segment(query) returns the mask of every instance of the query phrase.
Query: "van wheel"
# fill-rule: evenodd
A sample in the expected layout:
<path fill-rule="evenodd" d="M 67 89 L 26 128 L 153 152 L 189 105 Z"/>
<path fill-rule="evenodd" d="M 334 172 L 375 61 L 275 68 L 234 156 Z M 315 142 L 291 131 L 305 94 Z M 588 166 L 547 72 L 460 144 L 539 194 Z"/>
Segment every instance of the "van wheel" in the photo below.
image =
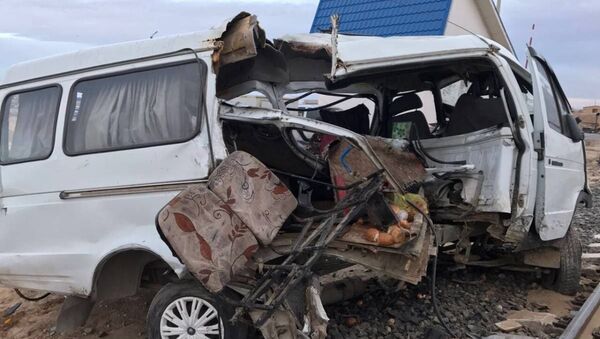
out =
<path fill-rule="evenodd" d="M 245 338 L 247 328 L 243 325 L 233 325 L 229 321 L 233 315 L 233 308 L 229 305 L 207 291 L 198 283 L 193 281 L 183 281 L 185 282 L 170 283 L 161 288 L 154 298 L 150 306 L 147 317 L 147 333 L 149 339 L 204 338 L 217 339 L 234 338 Z"/>
<path fill-rule="evenodd" d="M 581 266 L 582 262 L 581 258 L 582 252 L 582 246 L 578 234 L 574 228 L 570 227 L 564 239 L 560 248 L 560 268 L 552 270 L 543 281 L 545 287 L 552 289 L 562 294 L 569 295 L 575 295 L 579 289 L 579 285 L 581 276 Z"/>

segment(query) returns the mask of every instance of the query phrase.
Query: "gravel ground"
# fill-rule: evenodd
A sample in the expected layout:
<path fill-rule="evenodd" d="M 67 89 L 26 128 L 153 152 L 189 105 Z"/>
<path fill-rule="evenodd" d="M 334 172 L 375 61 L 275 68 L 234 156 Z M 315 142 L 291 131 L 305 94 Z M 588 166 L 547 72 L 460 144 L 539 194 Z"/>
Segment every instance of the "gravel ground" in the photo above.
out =
<path fill-rule="evenodd" d="M 528 291 L 540 288 L 532 274 L 499 271 L 495 270 L 470 269 L 458 272 L 450 272 L 440 267 L 437 284 L 438 302 L 442 316 L 451 329 L 458 338 L 478 338 L 492 334 L 498 331 L 494 324 L 505 319 L 508 313 L 514 310 L 529 309 L 536 310 L 527 300 Z M 331 317 L 329 332 L 330 338 L 445 338 L 444 332 L 433 311 L 428 280 L 417 286 L 412 286 L 396 294 L 387 294 L 382 291 L 367 294 L 358 299 L 342 303 L 328 308 L 328 313 Z M 514 334 L 532 335 L 543 338 L 558 336 L 562 330 L 558 328 L 545 328 L 537 331 L 523 330 Z M 352 326 L 356 319 L 357 324 Z"/>
<path fill-rule="evenodd" d="M 442 316 L 451 329 L 458 338 L 479 338 L 499 332 L 494 323 L 505 320 L 508 313 L 514 310 L 528 309 L 534 311 L 545 311 L 527 301 L 527 295 L 532 291 L 540 289 L 539 282 L 534 274 L 475 268 L 452 272 L 451 267 L 440 265 L 438 270 L 437 289 L 438 302 Z M 410 286 L 405 290 L 395 294 L 387 294 L 382 291 L 373 292 L 365 295 L 360 298 L 329 307 L 327 311 L 331 318 L 329 333 L 331 338 L 445 338 L 444 330 L 434 315 L 431 300 L 430 279 L 425 279 L 417 286 Z M 578 231 L 584 247 L 584 252 L 588 251 L 587 245 L 594 242 L 600 243 L 600 239 L 594 239 L 594 234 L 600 234 L 597 218 L 600 213 L 600 167 L 595 163 L 591 163 L 588 170 L 589 180 L 595 203 L 592 208 L 579 208 L 573 222 Z M 525 329 L 512 333 L 543 338 L 551 338 L 558 337 L 571 317 L 567 316 L 560 319 L 556 327 Z M 599 275 L 595 271 L 584 280 L 581 293 L 576 298 L 582 299 L 590 292 L 598 281 Z"/>
<path fill-rule="evenodd" d="M 600 184 L 595 186 L 591 187 L 592 193 L 594 197 L 594 204 L 592 208 L 579 208 L 573 221 L 573 225 L 577 228 L 580 238 L 584 247 L 584 252 L 587 251 L 585 247 L 591 243 L 596 243 L 600 242 L 600 239 L 595 239 L 593 235 L 600 234 L 600 225 L 598 221 L 598 217 L 600 214 Z"/>

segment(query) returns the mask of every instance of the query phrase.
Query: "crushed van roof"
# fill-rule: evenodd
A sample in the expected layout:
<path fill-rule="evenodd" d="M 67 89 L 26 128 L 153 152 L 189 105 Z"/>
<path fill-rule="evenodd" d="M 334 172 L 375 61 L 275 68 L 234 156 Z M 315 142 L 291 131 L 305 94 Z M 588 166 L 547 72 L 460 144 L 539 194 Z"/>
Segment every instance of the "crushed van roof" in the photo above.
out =
<path fill-rule="evenodd" d="M 446 36 L 417 36 L 383 37 L 339 35 L 338 40 L 338 59 L 346 65 L 363 64 L 385 60 L 413 58 L 423 56 L 449 54 L 471 51 L 488 51 L 491 46 L 504 56 L 518 63 L 515 56 L 509 51 L 498 43 L 480 36 L 472 35 Z M 293 44 L 311 45 L 319 44 L 330 50 L 331 38 L 330 34 L 298 34 L 283 36 L 280 40 Z"/>

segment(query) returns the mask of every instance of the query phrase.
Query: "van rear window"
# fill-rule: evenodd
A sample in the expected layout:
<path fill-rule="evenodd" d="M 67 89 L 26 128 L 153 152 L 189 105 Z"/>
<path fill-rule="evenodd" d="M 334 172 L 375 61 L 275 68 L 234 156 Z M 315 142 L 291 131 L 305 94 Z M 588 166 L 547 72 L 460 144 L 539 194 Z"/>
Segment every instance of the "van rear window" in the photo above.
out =
<path fill-rule="evenodd" d="M 67 117 L 64 149 L 66 154 L 73 155 L 133 148 L 180 142 L 190 139 L 196 135 L 200 127 L 206 65 L 197 63 L 189 63 L 81 81 L 72 90 Z"/>
<path fill-rule="evenodd" d="M 0 164 L 7 164 L 45 159 L 51 155 L 53 148 L 56 120 L 58 113 L 61 91 L 58 86 L 15 93 L 6 97 L 2 109 L 2 125 L 0 135 Z"/>

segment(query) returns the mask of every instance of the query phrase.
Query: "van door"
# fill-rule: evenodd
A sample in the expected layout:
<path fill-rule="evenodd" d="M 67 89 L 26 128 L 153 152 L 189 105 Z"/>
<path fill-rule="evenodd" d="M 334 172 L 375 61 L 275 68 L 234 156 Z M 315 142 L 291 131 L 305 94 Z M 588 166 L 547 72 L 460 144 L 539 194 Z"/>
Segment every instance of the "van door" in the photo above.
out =
<path fill-rule="evenodd" d="M 582 133 L 578 128 L 571 113 L 570 106 L 556 76 L 544 58 L 530 47 L 529 52 L 529 69 L 532 75 L 534 98 L 534 142 L 538 157 L 538 189 L 536 197 L 535 215 L 536 227 L 541 239 L 545 241 L 557 239 L 564 237 L 570 225 L 581 192 L 585 190 L 585 159 Z"/>

